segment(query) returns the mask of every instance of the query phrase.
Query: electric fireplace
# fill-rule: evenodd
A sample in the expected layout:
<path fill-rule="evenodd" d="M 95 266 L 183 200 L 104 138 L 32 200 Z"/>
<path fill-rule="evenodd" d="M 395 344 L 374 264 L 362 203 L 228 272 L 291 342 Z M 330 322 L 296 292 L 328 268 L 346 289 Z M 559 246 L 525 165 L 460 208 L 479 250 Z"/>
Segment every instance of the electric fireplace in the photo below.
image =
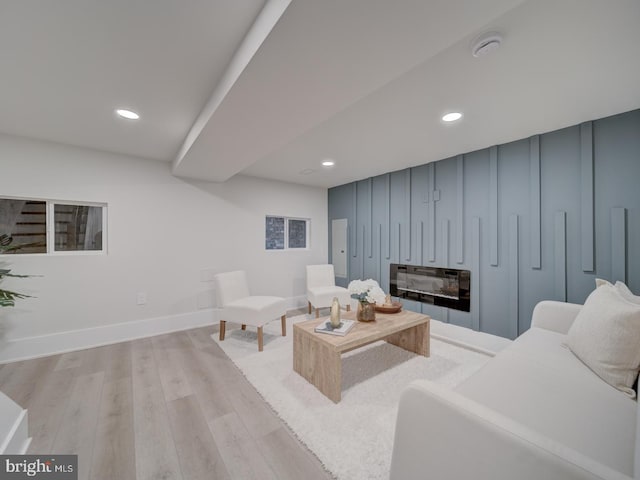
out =
<path fill-rule="evenodd" d="M 470 271 L 426 266 L 419 266 L 399 264 L 390 264 L 390 294 L 396 297 L 407 299 L 468 312 L 470 311 Z"/>

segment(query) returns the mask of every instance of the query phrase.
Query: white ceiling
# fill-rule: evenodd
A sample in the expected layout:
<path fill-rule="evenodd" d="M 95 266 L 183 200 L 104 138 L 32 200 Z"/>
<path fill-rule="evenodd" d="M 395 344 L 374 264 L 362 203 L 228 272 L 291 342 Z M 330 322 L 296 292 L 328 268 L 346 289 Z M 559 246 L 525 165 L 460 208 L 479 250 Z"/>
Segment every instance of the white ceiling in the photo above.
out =
<path fill-rule="evenodd" d="M 165 161 L 173 159 L 197 116 L 224 72 L 237 47 L 251 26 L 266 0 L 0 0 L 0 132 Z M 115 118 L 114 109 L 121 106 L 130 106 L 143 116 L 137 124 Z"/>
<path fill-rule="evenodd" d="M 305 184 L 328 187 L 494 145 L 640 107 L 640 4 L 639 0 L 321 0 L 249 0 L 56 0 L 26 0 L 0 2 L 0 132 L 171 162 L 175 175 L 221 182 L 238 173 Z M 470 56 L 470 41 L 487 30 L 498 30 L 504 37 L 503 47 L 482 59 Z M 115 118 L 113 108 L 127 105 L 141 112 L 141 121 L 129 122 Z M 442 125 L 439 117 L 450 108 L 464 111 L 464 119 L 454 125 Z M 319 166 L 326 157 L 337 161 L 331 170 Z"/>

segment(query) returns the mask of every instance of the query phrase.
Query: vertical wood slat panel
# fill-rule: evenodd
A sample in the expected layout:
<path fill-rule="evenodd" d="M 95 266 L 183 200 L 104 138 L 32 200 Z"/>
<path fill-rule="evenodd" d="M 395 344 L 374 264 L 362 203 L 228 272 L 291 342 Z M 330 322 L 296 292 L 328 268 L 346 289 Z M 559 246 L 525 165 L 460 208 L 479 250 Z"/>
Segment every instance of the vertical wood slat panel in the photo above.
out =
<path fill-rule="evenodd" d="M 538 134 L 530 138 L 530 229 L 531 237 L 530 241 L 531 249 L 531 269 L 541 269 L 541 175 L 540 152 L 540 139 Z"/>
<path fill-rule="evenodd" d="M 511 214 L 509 217 L 509 329 L 511 338 L 516 338 L 519 332 L 519 244 L 519 218 L 517 214 Z"/>
<path fill-rule="evenodd" d="M 378 260 L 378 281 L 381 286 L 382 284 L 382 262 L 383 264 L 382 245 L 383 231 L 382 224 L 378 224 L 378 256 L 377 254 Z"/>
<path fill-rule="evenodd" d="M 411 168 L 405 170 L 405 248 L 405 253 L 404 257 L 407 262 L 411 260 L 411 189 Z"/>
<path fill-rule="evenodd" d="M 435 168 L 434 163 L 429 163 L 427 168 L 428 176 L 428 196 L 429 200 L 428 207 L 429 236 L 428 251 L 428 261 L 434 262 L 436 258 L 436 253 L 435 249 L 436 241 L 436 229 L 435 206 Z"/>
<path fill-rule="evenodd" d="M 385 204 L 385 218 L 386 224 L 387 240 L 386 259 L 391 259 L 391 207 L 390 209 L 391 201 L 390 176 L 390 174 L 386 174 L 385 179 L 385 195 L 386 199 Z"/>
<path fill-rule="evenodd" d="M 580 125 L 581 159 L 581 226 L 582 256 L 582 270 L 585 272 L 593 272 L 595 268 L 594 235 L 595 237 L 594 222 L 594 172 L 593 149 L 593 131 L 592 122 L 585 122 Z"/>
<path fill-rule="evenodd" d="M 498 163 L 498 147 L 493 145 L 490 149 L 490 163 L 489 167 L 490 171 L 489 180 L 489 202 L 490 206 L 489 217 L 490 239 L 490 266 L 498 266 Z"/>
<path fill-rule="evenodd" d="M 442 260 L 443 264 L 440 266 L 447 268 L 449 267 L 449 219 L 443 219 L 441 223 L 441 240 L 442 244 L 441 248 L 442 252 Z"/>
<path fill-rule="evenodd" d="M 567 300 L 567 262 L 566 239 L 566 212 L 562 211 L 555 212 L 554 227 L 554 269 L 556 300 L 566 302 Z"/>
<path fill-rule="evenodd" d="M 373 222 L 373 180 L 371 177 L 368 179 L 369 191 L 369 213 L 368 218 L 370 233 L 368 237 L 369 248 L 368 249 L 368 257 L 373 259 L 373 237 L 374 233 Z"/>
<path fill-rule="evenodd" d="M 480 266 L 481 262 L 480 233 L 480 217 L 473 217 L 472 222 L 472 262 L 471 285 L 471 301 L 472 329 L 479 331 L 480 327 Z"/>
<path fill-rule="evenodd" d="M 361 265 L 361 274 L 360 278 L 364 279 L 365 277 L 365 260 L 366 256 L 365 252 L 366 242 L 366 225 L 362 225 L 362 244 Z"/>
<path fill-rule="evenodd" d="M 351 229 L 352 233 L 351 244 L 352 256 L 356 259 L 358 250 L 357 245 L 357 182 L 353 182 L 353 191 L 352 208 L 353 213 L 352 217 L 353 217 L 354 228 Z"/>
<path fill-rule="evenodd" d="M 401 263 L 401 230 L 402 226 L 401 223 L 397 223 L 396 236 L 396 242 L 397 248 L 396 255 L 397 253 L 396 259 L 396 263 L 400 264 Z"/>
<path fill-rule="evenodd" d="M 419 265 L 423 265 L 423 222 L 417 222 L 416 227 L 417 238 L 416 242 L 417 256 L 417 262 Z"/>
<path fill-rule="evenodd" d="M 455 247 L 456 263 L 461 264 L 464 262 L 464 240 L 463 242 L 464 234 L 464 155 L 458 155 L 457 160 L 457 196 L 456 219 L 456 243 Z"/>
<path fill-rule="evenodd" d="M 612 273 L 611 282 L 620 281 L 627 284 L 627 271 L 626 267 L 627 259 L 627 248 L 626 239 L 627 235 L 626 226 L 626 208 L 620 207 L 615 207 L 611 209 L 611 256 Z"/>
<path fill-rule="evenodd" d="M 442 244 L 441 248 L 442 254 L 442 267 L 449 267 L 449 220 L 444 218 L 441 222 L 441 240 Z M 442 321 L 448 323 L 449 323 L 449 309 L 445 307 L 442 307 L 441 310 Z"/>

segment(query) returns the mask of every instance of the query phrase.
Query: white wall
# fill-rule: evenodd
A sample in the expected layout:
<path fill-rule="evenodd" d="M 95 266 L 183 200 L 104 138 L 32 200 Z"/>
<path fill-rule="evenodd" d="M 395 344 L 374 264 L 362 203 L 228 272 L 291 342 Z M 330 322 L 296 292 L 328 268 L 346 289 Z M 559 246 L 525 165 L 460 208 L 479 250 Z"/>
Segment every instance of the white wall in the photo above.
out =
<path fill-rule="evenodd" d="M 108 255 L 4 256 L 16 273 L 41 274 L 40 278 L 4 281 L 3 285 L 38 297 L 20 302 L 5 321 L 6 339 L 15 340 L 75 330 L 198 312 L 201 320 L 205 311 L 214 322 L 213 301 L 213 283 L 201 281 L 201 270 L 222 271 L 246 269 L 254 292 L 291 298 L 304 295 L 305 264 L 327 262 L 327 190 L 238 176 L 223 184 L 188 182 L 171 176 L 168 164 L 55 144 L 33 141 L 0 135 L 0 195 L 77 201 L 106 202 L 108 206 Z M 264 251 L 264 220 L 266 214 L 311 218 L 311 249 L 304 251 Z M 145 306 L 136 305 L 136 292 L 146 292 L 148 300 Z"/>

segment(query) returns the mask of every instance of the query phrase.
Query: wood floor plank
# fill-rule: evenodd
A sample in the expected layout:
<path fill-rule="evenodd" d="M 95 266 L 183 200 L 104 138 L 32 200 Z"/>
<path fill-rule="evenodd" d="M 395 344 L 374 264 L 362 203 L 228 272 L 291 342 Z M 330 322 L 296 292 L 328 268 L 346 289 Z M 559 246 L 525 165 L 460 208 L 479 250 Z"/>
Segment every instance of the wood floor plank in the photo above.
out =
<path fill-rule="evenodd" d="M 327 480 L 332 476 L 324 470 L 317 458 L 310 452 L 303 448 L 296 448 L 300 444 L 283 425 L 282 427 L 257 440 L 259 450 L 265 457 L 267 461 L 279 480 L 296 480 L 302 478 L 306 480 Z"/>
<path fill-rule="evenodd" d="M 78 454 L 78 480 L 88 479 L 91 466 L 91 461 L 104 379 L 104 372 L 78 376 L 71 394 L 53 445 L 52 453 L 61 454 Z"/>
<path fill-rule="evenodd" d="M 29 447 L 29 454 L 42 454 L 53 453 L 53 444 L 64 414 L 76 380 L 76 373 L 69 369 L 54 371 L 40 385 L 27 406 L 28 412 L 28 421 L 29 435 L 33 438 Z"/>
<path fill-rule="evenodd" d="M 220 381 L 215 369 L 219 368 L 219 361 L 207 355 L 205 352 L 193 348 L 180 351 L 179 360 L 182 366 L 187 380 L 198 400 L 204 416 L 207 421 L 234 411 L 233 404 L 225 392 L 232 386 L 228 383 L 226 384 Z"/>
<path fill-rule="evenodd" d="M 180 331 L 171 333 L 159 335 L 150 338 L 156 347 L 165 349 L 172 348 L 189 348 L 193 347 L 190 337 L 186 331 Z"/>
<path fill-rule="evenodd" d="M 232 478 L 227 469 L 205 420 L 197 400 L 194 395 L 168 402 L 168 410 L 183 476 L 187 480 L 208 480 L 212 479 L 223 480 Z"/>
<path fill-rule="evenodd" d="M 80 374 L 89 374 L 99 372 L 105 372 L 105 380 L 113 380 L 130 376 L 131 374 L 131 342 L 120 343 L 98 347 L 81 351 L 82 357 L 82 364 L 79 368 Z"/>
<path fill-rule="evenodd" d="M 176 448 L 167 416 L 167 410 L 152 347 L 151 340 L 146 339 L 132 342 L 132 370 L 136 476 L 137 480 L 154 480 L 158 479 L 171 480 L 182 479 Z"/>
<path fill-rule="evenodd" d="M 225 354 L 224 358 L 219 357 L 218 349 L 224 354 L 216 343 L 208 347 L 199 349 L 197 353 L 210 370 L 209 376 L 215 380 L 215 385 L 225 385 L 224 394 L 228 402 L 239 415 L 250 434 L 255 438 L 261 437 L 281 427 L 281 422 L 251 384 L 245 378 L 240 371 Z M 231 412 L 227 410 L 224 414 Z M 206 419 L 210 421 L 211 417 Z"/>
<path fill-rule="evenodd" d="M 212 325 L 193 329 L 188 331 L 188 334 L 195 348 L 203 348 L 210 347 L 214 343 L 210 335 L 217 335 L 219 331 L 219 325 Z"/>
<path fill-rule="evenodd" d="M 280 428 L 282 424 L 276 415 L 257 392 L 253 386 L 243 377 L 235 384 L 233 389 L 229 390 L 228 395 L 235 409 L 248 431 L 254 439 L 260 438 Z"/>
<path fill-rule="evenodd" d="M 279 480 L 260 452 L 257 444 L 247 430 L 237 413 L 234 412 L 217 418 L 209 422 L 209 427 L 227 468 L 234 479 L 258 480 Z"/>
<path fill-rule="evenodd" d="M 125 377 L 117 380 L 111 380 L 104 383 L 102 394 L 90 475 L 91 480 L 110 480 L 133 479 L 136 475 L 133 410 L 133 390 L 131 377 Z"/>
<path fill-rule="evenodd" d="M 130 380 L 132 373 L 131 346 L 132 342 L 123 342 L 105 347 L 103 353 L 106 358 L 105 381 L 114 381 L 129 378 Z"/>
<path fill-rule="evenodd" d="M 174 346 L 165 342 L 160 342 L 156 340 L 160 337 L 153 337 L 152 342 L 154 355 L 157 366 L 164 395 L 167 402 L 194 394 L 193 391 L 186 377 L 180 362 L 181 355 L 181 351 L 192 349 L 193 346 L 187 336 L 188 345 L 184 346 Z"/>
<path fill-rule="evenodd" d="M 82 351 L 75 351 L 63 354 L 62 354 L 54 369 L 56 371 L 72 368 L 76 368 L 82 365 L 83 355 Z"/>
<path fill-rule="evenodd" d="M 0 385 L 0 390 L 25 409 L 39 384 L 47 378 L 59 360 L 59 355 L 55 356 L 45 357 L 19 362 L 16 368 L 10 370 L 10 375 L 7 376 Z"/>

